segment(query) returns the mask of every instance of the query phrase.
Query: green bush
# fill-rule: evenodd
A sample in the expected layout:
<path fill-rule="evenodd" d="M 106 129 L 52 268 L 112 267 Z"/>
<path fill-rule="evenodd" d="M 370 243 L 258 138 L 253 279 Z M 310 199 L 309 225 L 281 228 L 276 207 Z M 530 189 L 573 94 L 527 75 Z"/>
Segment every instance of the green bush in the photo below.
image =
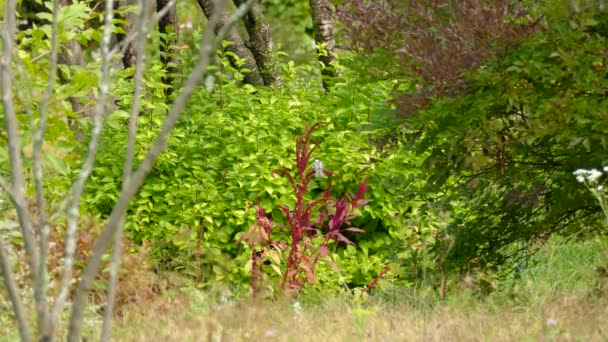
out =
<path fill-rule="evenodd" d="M 126 228 L 133 240 L 152 242 L 154 256 L 160 266 L 181 270 L 208 285 L 221 280 L 235 284 L 247 284 L 251 273 L 245 268 L 251 254 L 235 243 L 240 233 L 246 231 L 254 222 L 256 197 L 272 219 L 280 223 L 283 218 L 278 208 L 282 204 L 292 205 L 295 201 L 287 180 L 271 175 L 276 168 L 293 169 L 295 139 L 306 125 L 324 120 L 329 124 L 315 136 L 322 142 L 313 157 L 321 159 L 326 167 L 338 173 L 333 190 L 338 198 L 348 192 L 356 192 L 357 184 L 369 175 L 371 201 L 354 225 L 367 231 L 359 236 L 352 236 L 361 252 L 356 254 L 351 247 L 334 251 L 333 260 L 344 270 L 342 281 L 354 286 L 366 285 L 381 271 L 390 245 L 390 234 L 402 234 L 404 215 L 408 205 L 402 189 L 416 171 L 412 153 L 404 152 L 392 154 L 378 147 L 378 139 L 391 131 L 391 124 L 382 123 L 387 117 L 388 104 L 395 81 L 355 84 L 354 75 L 345 68 L 332 93 L 325 94 L 320 86 L 320 77 L 314 67 L 308 65 L 297 67 L 291 62 L 281 64 L 285 83 L 281 89 L 240 86 L 240 72 L 223 63 L 213 74 L 216 79 L 212 93 L 202 87 L 197 90 L 170 139 L 168 150 L 161 158 L 129 210 Z M 119 192 L 123 154 L 126 144 L 126 119 L 118 112 L 111 117 L 101 145 L 100 158 L 87 189 L 87 210 L 107 214 Z M 161 124 L 163 108 L 150 104 L 139 118 L 138 153 L 140 158 Z M 312 196 L 320 192 L 321 187 L 312 181 Z M 155 84 L 155 74 L 148 74 L 148 84 Z M 321 274 L 318 279 L 332 279 Z M 226 57 L 220 52 L 221 62 Z"/>
<path fill-rule="evenodd" d="M 606 59 L 607 32 L 601 24 L 605 16 L 591 9 L 567 16 L 550 12 L 542 29 L 529 37 L 519 48 L 514 49 L 498 60 L 488 62 L 470 75 L 463 95 L 453 98 L 435 98 L 431 105 L 406 121 L 407 128 L 420 131 L 422 138 L 412 142 L 411 146 L 428 155 L 425 161 L 427 186 L 414 192 L 442 194 L 429 202 L 429 206 L 450 212 L 451 216 L 446 228 L 439 236 L 438 244 L 444 244 L 444 248 L 436 247 L 435 253 L 445 249 L 445 238 L 455 239 L 446 261 L 451 267 L 466 271 L 477 267 L 490 268 L 505 266 L 510 269 L 536 249 L 537 242 L 542 242 L 555 233 L 573 234 L 606 233 L 599 205 L 571 175 L 575 169 L 602 166 L 608 164 L 608 65 Z"/>

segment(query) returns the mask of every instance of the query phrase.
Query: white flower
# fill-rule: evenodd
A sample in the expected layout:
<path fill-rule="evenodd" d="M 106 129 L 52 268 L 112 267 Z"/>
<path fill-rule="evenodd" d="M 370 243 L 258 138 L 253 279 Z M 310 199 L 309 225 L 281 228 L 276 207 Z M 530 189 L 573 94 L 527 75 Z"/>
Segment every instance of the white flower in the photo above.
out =
<path fill-rule="evenodd" d="M 300 316 L 302 312 L 301 306 L 299 302 L 295 302 L 293 305 L 294 313 L 298 316 Z"/>
<path fill-rule="evenodd" d="M 546 322 L 547 326 L 556 326 L 558 322 L 557 321 L 555 318 L 548 318 Z"/>
<path fill-rule="evenodd" d="M 595 169 L 585 170 L 587 169 L 578 169 L 572 173 L 576 176 L 577 181 L 582 182 L 580 183 L 587 181 L 591 183 L 596 183 L 601 176 L 603 175 L 602 171 Z"/>
<path fill-rule="evenodd" d="M 603 191 L 604 187 L 603 185 L 599 185 L 597 188 L 597 191 L 601 191 L 599 192 Z"/>
<path fill-rule="evenodd" d="M 590 182 L 594 183 L 601 177 L 603 173 L 600 171 L 596 169 L 591 169 L 593 170 L 590 170 L 587 176 L 587 180 Z"/>
<path fill-rule="evenodd" d="M 188 21 L 189 22 L 181 23 L 179 24 L 179 28 L 182 29 L 186 29 L 184 28 L 191 29 L 192 29 L 193 25 L 192 26 L 192 22 Z"/>
<path fill-rule="evenodd" d="M 315 159 L 314 162 L 313 168 L 315 172 L 315 176 L 318 178 L 322 178 L 324 174 L 323 170 L 323 164 L 319 159 Z"/>
<path fill-rule="evenodd" d="M 587 172 L 587 170 L 585 169 L 577 169 L 577 170 L 573 172 L 573 175 L 577 176 L 581 175 L 585 175 Z"/>
<path fill-rule="evenodd" d="M 608 165 L 607 165 L 603 167 L 604 172 L 608 172 Z"/>

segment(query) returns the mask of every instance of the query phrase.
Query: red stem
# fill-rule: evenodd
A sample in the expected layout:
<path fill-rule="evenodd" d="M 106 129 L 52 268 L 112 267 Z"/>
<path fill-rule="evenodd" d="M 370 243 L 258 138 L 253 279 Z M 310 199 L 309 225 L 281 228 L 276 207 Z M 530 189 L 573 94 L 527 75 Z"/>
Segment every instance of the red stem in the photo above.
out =
<path fill-rule="evenodd" d="M 390 269 L 389 267 L 385 267 L 373 280 L 367 287 L 366 290 L 368 292 L 374 287 L 376 286 L 379 281 Z"/>

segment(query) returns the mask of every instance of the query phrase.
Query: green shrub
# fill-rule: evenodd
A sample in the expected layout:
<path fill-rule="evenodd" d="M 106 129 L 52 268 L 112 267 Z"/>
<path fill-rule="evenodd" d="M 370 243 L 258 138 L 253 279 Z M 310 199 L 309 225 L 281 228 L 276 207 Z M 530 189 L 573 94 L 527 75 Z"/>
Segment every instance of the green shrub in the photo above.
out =
<path fill-rule="evenodd" d="M 453 237 L 456 241 L 447 258 L 452 267 L 465 271 L 476 267 L 493 268 L 505 265 L 509 268 L 535 250 L 536 242 L 543 242 L 553 233 L 582 234 L 589 232 L 606 233 L 599 205 L 574 179 L 572 172 L 577 169 L 601 166 L 608 162 L 608 107 L 607 103 L 608 75 L 605 53 L 607 35 L 599 27 L 598 12 L 589 10 L 566 17 L 559 15 L 548 16 L 543 29 L 530 36 L 522 45 L 499 60 L 488 62 L 470 75 L 464 94 L 455 98 L 437 98 L 426 108 L 407 120 L 407 127 L 421 131 L 422 138 L 413 142 L 412 147 L 429 154 L 425 161 L 427 186 L 416 191 L 424 193 L 442 192 L 429 205 L 452 213 L 449 223 L 439 237 Z"/>
<path fill-rule="evenodd" d="M 389 250 L 390 234 L 400 234 L 408 201 L 401 187 L 410 180 L 416 163 L 411 153 L 387 153 L 388 148 L 380 149 L 377 140 L 392 130 L 391 124 L 382 123 L 390 115 L 388 101 L 397 82 L 391 81 L 357 84 L 352 73 L 345 69 L 333 92 L 324 94 L 316 68 L 306 65 L 297 67 L 291 62 L 281 64 L 285 83 L 281 89 L 240 86 L 240 72 L 223 63 L 214 73 L 215 82 L 212 93 L 203 87 L 197 90 L 170 139 L 168 150 L 161 158 L 129 210 L 126 228 L 133 240 L 151 242 L 154 256 L 160 266 L 181 270 L 207 285 L 221 280 L 234 284 L 247 284 L 251 275 L 246 266 L 251 254 L 235 245 L 238 233 L 246 231 L 254 223 L 256 198 L 260 198 L 260 205 L 273 220 L 280 223 L 283 218 L 278 205 L 291 205 L 295 202 L 288 181 L 272 175 L 272 170 L 279 168 L 293 169 L 295 139 L 306 125 L 319 121 L 329 122 L 326 128 L 316 136 L 322 142 L 313 156 L 340 175 L 333 187 L 334 196 L 339 197 L 348 192 L 356 192 L 356 184 L 368 175 L 371 201 L 353 225 L 365 229 L 366 233 L 354 238 L 363 252 L 358 256 L 351 248 L 336 250 L 333 259 L 345 272 L 342 280 L 353 286 L 367 285 L 383 268 L 384 256 Z M 117 113 L 109 119 L 111 123 L 103 137 L 99 161 L 88 185 L 86 202 L 89 210 L 107 214 L 118 194 L 123 156 L 115 151 L 123 151 L 126 145 L 125 118 Z M 138 151 L 140 157 L 159 127 L 162 116 L 162 107 L 148 107 L 139 118 Z M 321 186 L 313 180 L 311 197 L 321 191 Z M 148 84 L 155 84 L 155 74 L 148 74 Z M 220 52 L 220 61 L 226 57 Z M 321 273 L 319 279 L 327 279 Z"/>

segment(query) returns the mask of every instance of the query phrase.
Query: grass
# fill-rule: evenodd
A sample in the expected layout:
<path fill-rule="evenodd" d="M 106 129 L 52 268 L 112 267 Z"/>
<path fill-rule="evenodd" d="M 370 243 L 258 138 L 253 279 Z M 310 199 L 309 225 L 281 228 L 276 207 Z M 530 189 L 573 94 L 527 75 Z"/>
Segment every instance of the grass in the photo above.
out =
<path fill-rule="evenodd" d="M 401 341 L 420 340 L 443 341 L 528 341 L 545 340 L 568 341 L 608 341 L 608 283 L 596 274 L 596 267 L 608 265 L 608 238 L 599 238 L 587 241 L 565 241 L 555 238 L 533 259 L 529 268 L 523 271 L 520 277 L 501 281 L 494 292 L 481 299 L 471 287 L 453 290 L 446 301 L 441 302 L 423 290 L 392 289 L 383 283 L 384 290 L 362 302 L 334 296 L 307 295 L 300 299 L 300 311 L 292 301 L 269 302 L 265 301 L 218 304 L 210 295 L 199 291 L 183 291 L 166 297 L 144 308 L 135 308 L 117 322 L 116 339 L 123 341 L 147 341 L 152 339 L 168 341 L 255 341 L 262 340 L 285 341 Z"/>
<path fill-rule="evenodd" d="M 415 341 L 419 340 L 440 341 L 608 341 L 608 277 L 598 274 L 595 268 L 608 265 L 608 238 L 598 238 L 586 241 L 566 241 L 554 239 L 547 244 L 518 278 L 505 279 L 494 284 L 496 290 L 482 298 L 473 286 L 464 286 L 460 283 L 450 283 L 451 290 L 446 301 L 439 301 L 436 295 L 425 289 L 400 289 L 381 281 L 375 294 L 364 300 L 355 300 L 342 296 L 315 294 L 302 295 L 297 305 L 292 299 L 274 302 L 259 300 L 254 302 L 243 300 L 234 302 L 224 299 L 217 293 L 201 291 L 186 286 L 169 291 L 155 300 L 130 304 L 115 321 L 114 340 L 119 341 L 326 341 Z M 17 340 L 14 324 L 8 315 L 0 313 L 0 341 Z M 88 321 L 93 331 L 99 330 L 99 322 L 92 314 Z M 91 341 L 98 339 L 89 335 Z"/>
<path fill-rule="evenodd" d="M 554 339 L 565 340 L 604 341 L 608 339 L 608 313 L 606 301 L 589 301 L 584 298 L 566 296 L 551 302 L 526 306 L 498 307 L 479 303 L 475 305 L 452 303 L 441 305 L 430 312 L 421 312 L 405 304 L 397 305 L 359 305 L 351 303 L 331 301 L 322 305 L 305 308 L 300 315 L 294 309 L 293 304 L 280 303 L 249 305 L 239 304 L 217 307 L 197 315 L 187 311 L 197 310 L 180 301 L 174 302 L 175 306 L 159 315 L 156 307 L 151 307 L 148 313 L 124 318 L 116 332 L 117 340 L 140 341 L 158 340 L 169 341 L 252 341 L 265 340 L 288 341 L 400 341 L 418 340 L 457 341 L 513 341 Z"/>

